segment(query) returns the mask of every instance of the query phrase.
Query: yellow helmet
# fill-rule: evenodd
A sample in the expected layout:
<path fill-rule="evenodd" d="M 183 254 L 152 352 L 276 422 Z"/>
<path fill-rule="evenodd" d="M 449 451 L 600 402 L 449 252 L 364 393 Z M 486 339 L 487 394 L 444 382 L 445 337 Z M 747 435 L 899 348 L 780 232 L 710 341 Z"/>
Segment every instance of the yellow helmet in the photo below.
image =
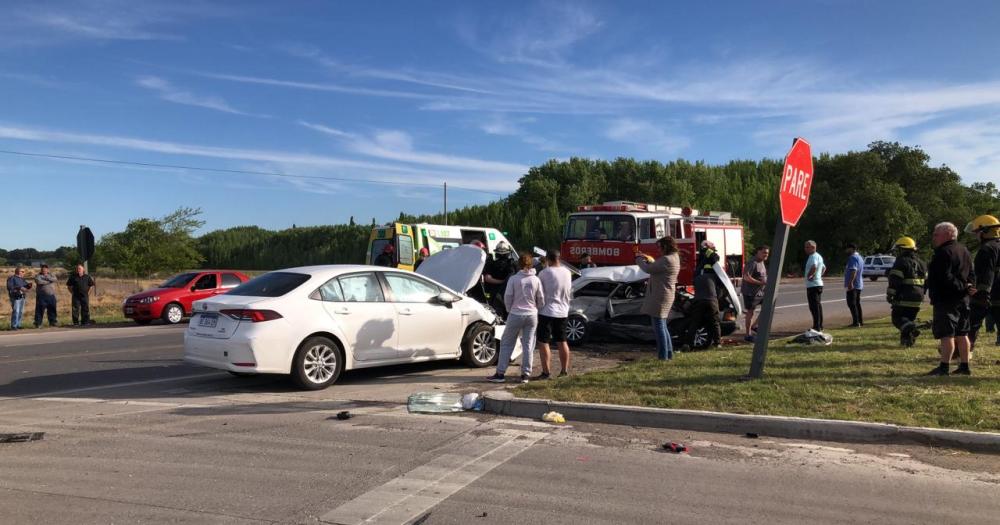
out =
<path fill-rule="evenodd" d="M 903 236 L 896 240 L 894 246 L 896 248 L 901 249 L 916 250 L 917 248 L 915 241 L 911 237 Z"/>
<path fill-rule="evenodd" d="M 1000 238 L 1000 220 L 991 215 L 981 215 L 966 225 L 965 230 L 966 233 L 983 233 L 986 238 Z"/>

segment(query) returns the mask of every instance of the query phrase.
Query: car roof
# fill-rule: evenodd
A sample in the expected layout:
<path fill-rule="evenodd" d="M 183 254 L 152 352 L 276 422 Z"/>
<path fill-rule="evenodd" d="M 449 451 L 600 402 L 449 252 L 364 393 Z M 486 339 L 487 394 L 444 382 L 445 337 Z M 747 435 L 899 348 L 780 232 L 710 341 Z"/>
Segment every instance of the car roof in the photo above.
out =
<path fill-rule="evenodd" d="M 318 265 L 297 267 L 274 270 L 267 273 L 282 272 L 308 274 L 317 277 L 326 277 L 331 278 L 339 275 L 356 272 L 367 271 L 393 272 L 410 274 L 414 273 L 389 267 L 370 265 L 342 264 L 334 265 Z"/>

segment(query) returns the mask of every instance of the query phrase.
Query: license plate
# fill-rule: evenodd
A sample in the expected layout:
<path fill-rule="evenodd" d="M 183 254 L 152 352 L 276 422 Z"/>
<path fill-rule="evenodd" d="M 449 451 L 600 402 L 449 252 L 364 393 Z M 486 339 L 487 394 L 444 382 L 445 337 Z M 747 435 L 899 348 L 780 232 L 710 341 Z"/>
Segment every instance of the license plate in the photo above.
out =
<path fill-rule="evenodd" d="M 134 308 L 132 307 L 126 307 L 125 309 L 125 313 L 128 314 L 133 314 L 134 312 Z"/>
<path fill-rule="evenodd" d="M 199 321 L 199 327 L 215 328 L 217 326 L 218 318 L 216 315 L 201 315 Z"/>

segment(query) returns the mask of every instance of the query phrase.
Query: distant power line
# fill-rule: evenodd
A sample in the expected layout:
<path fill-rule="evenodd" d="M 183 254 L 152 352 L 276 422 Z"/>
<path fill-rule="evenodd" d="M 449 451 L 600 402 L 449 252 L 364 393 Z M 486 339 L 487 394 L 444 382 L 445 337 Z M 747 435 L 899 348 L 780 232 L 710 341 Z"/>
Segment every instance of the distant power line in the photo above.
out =
<path fill-rule="evenodd" d="M 441 189 L 441 185 L 426 183 L 413 183 L 394 181 L 325 176 L 321 175 L 299 175 L 288 173 L 218 168 L 131 161 L 51 154 L 36 153 L 10 150 L 0 150 L 1 154 L 64 160 L 69 160 L 144 167 L 150 167 L 191 170 L 195 171 L 240 174 L 268 176 L 275 177 L 320 180 L 354 183 Z M 501 196 L 506 196 L 510 192 L 505 192 L 450 185 L 447 188 L 458 190 Z"/>

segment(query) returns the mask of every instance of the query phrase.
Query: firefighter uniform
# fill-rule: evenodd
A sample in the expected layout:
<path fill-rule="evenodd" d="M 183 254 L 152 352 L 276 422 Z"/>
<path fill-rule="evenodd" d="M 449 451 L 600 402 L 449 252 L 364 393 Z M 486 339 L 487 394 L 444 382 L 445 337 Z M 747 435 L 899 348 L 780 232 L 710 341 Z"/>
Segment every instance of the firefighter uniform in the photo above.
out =
<path fill-rule="evenodd" d="M 971 345 L 975 345 L 978 332 L 988 313 L 992 313 L 995 320 L 1000 312 L 1000 221 L 991 215 L 982 215 L 971 222 L 966 227 L 967 232 L 977 234 L 980 240 L 980 246 L 974 260 L 975 284 L 976 294 L 970 299 L 970 330 L 969 337 Z"/>
<path fill-rule="evenodd" d="M 703 273 L 712 273 L 714 265 L 721 259 L 718 253 L 715 249 L 715 245 L 709 241 L 703 241 L 702 247 L 697 256 L 696 265 L 694 275 L 697 276 Z"/>
<path fill-rule="evenodd" d="M 908 237 L 901 237 L 895 244 L 898 254 L 893 267 L 890 272 L 887 293 L 887 300 L 891 305 L 891 318 L 894 326 L 900 330 L 900 341 L 902 346 L 909 347 L 914 345 L 919 334 L 917 327 L 917 319 L 925 293 L 926 266 L 916 255 L 916 245 L 913 239 Z"/>

